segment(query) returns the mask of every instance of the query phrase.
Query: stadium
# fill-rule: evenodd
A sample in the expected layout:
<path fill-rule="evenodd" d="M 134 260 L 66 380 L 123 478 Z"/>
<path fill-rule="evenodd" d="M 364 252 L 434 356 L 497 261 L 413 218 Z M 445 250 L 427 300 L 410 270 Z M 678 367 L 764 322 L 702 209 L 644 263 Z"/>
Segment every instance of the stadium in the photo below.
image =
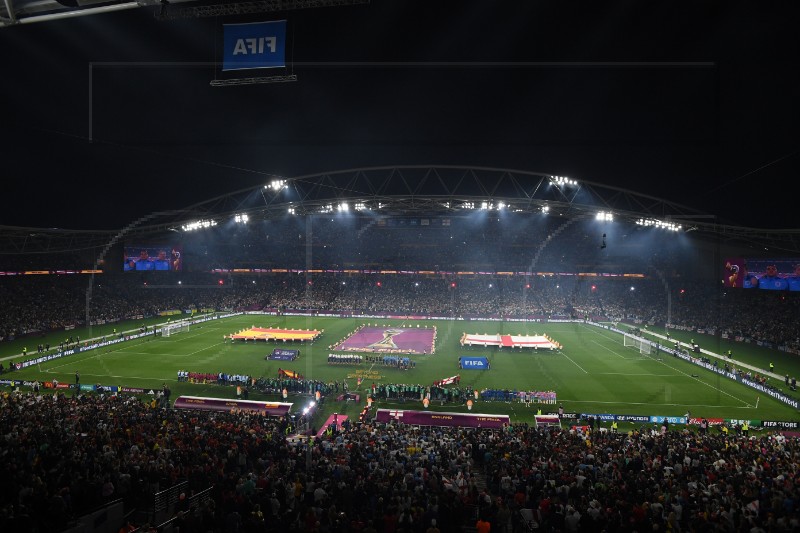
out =
<path fill-rule="evenodd" d="M 0 226 L 0 424 L 2 467 L 0 525 L 3 531 L 348 532 L 701 531 L 797 531 L 800 527 L 798 451 L 800 420 L 796 377 L 800 372 L 800 254 L 797 229 L 768 229 L 734 222 L 701 208 L 690 195 L 654 194 L 646 181 L 624 184 L 494 164 L 425 164 L 395 162 L 286 173 L 254 171 L 255 180 L 216 179 L 213 188 L 201 181 L 155 178 L 153 202 L 140 205 L 116 182 L 87 195 L 89 205 L 108 201 L 125 217 L 80 230 L 22 223 Z M 316 9 L 358 10 L 371 2 L 222 3 L 192 2 L 16 2 L 0 8 L 0 32 L 15 32 L 28 22 L 58 23 L 147 7 L 159 22 L 219 17 L 245 26 L 256 21 L 313 20 Z M 283 63 L 277 76 L 258 78 L 216 73 L 208 91 L 300 83 Z M 123 139 L 101 140 L 114 115 L 98 95 L 89 140 L 114 154 L 132 150 Z M 243 56 L 271 46 L 269 38 L 239 39 L 234 49 Z M 97 63 L 93 91 L 109 88 L 111 64 Z M 46 214 L 8 212 L 9 220 L 48 220 Z M 140 145 L 132 161 L 163 148 Z M 244 168 L 218 164 L 230 175 Z"/>

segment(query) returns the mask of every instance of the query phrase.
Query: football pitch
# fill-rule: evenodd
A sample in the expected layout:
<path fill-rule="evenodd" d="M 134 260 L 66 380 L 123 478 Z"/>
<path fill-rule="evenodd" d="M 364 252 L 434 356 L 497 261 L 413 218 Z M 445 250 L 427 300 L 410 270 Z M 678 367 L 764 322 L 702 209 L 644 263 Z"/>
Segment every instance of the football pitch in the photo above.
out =
<path fill-rule="evenodd" d="M 279 368 L 295 371 L 310 380 L 347 382 L 351 391 L 361 392 L 360 402 L 337 402 L 329 397 L 318 414 L 319 419 L 335 411 L 357 418 L 372 382 L 429 386 L 435 381 L 461 374 L 461 387 L 557 392 L 558 405 L 475 401 L 472 412 L 510 415 L 512 422 L 532 422 L 535 411 L 555 412 L 561 403 L 566 412 L 579 413 L 680 416 L 691 410 L 692 417 L 763 420 L 798 420 L 798 411 L 753 389 L 665 353 L 640 354 L 637 349 L 623 346 L 623 335 L 584 323 L 537 323 L 434 320 L 410 321 L 375 319 L 253 315 L 240 315 L 192 325 L 190 330 L 164 337 L 146 337 L 53 360 L 14 372 L 14 379 L 73 383 L 76 370 L 80 372 L 82 384 L 114 385 L 157 390 L 168 382 L 174 398 L 180 395 L 236 398 L 236 387 L 177 382 L 178 371 L 237 374 L 275 378 Z M 328 365 L 328 353 L 344 353 L 330 349 L 365 324 L 399 328 L 437 328 L 434 354 L 413 354 L 414 367 L 407 370 L 366 362 L 359 365 Z M 563 346 L 555 350 L 539 350 L 460 346 L 462 334 L 546 335 Z M 271 341 L 229 341 L 223 337 L 251 327 L 325 331 L 314 343 Z M 459 356 L 488 357 L 490 370 L 458 369 Z M 275 347 L 301 349 L 301 356 L 294 361 L 266 360 Z M 422 409 L 421 401 L 392 402 L 379 397 L 376 407 Z M 465 405 L 431 403 L 430 410 L 468 412 Z M 250 391 L 250 400 L 279 400 L 277 396 Z M 299 412 L 308 402 L 308 398 L 288 398 Z M 360 373 L 367 376 L 358 387 L 356 375 Z"/>

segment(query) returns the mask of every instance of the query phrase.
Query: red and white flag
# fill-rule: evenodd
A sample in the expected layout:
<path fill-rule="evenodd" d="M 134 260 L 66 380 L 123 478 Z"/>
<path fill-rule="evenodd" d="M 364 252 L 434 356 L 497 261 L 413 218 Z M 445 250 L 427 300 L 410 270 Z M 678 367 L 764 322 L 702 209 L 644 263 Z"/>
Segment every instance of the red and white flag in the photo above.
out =
<path fill-rule="evenodd" d="M 454 383 L 458 381 L 460 375 L 457 375 L 443 379 L 438 383 L 441 385 L 449 385 Z"/>

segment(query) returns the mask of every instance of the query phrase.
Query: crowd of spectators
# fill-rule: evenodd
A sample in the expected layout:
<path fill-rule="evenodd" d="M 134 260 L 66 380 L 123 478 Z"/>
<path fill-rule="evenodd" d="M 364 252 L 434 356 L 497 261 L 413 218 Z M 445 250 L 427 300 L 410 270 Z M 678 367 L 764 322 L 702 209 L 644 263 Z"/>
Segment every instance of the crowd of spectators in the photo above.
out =
<path fill-rule="evenodd" d="M 309 440 L 287 435 L 288 419 L 272 419 L 245 413 L 215 413 L 156 408 L 132 398 L 99 395 L 42 397 L 29 393 L 4 393 L 0 399 L 0 434 L 2 438 L 0 529 L 13 532 L 60 531 L 78 516 L 104 503 L 122 498 L 130 508 L 146 509 L 154 493 L 184 481 L 189 502 L 192 495 L 211 487 L 211 497 L 197 506 L 175 504 L 172 527 L 184 532 L 426 532 L 433 523 L 444 533 L 462 531 L 462 526 L 474 526 L 479 518 L 491 524 L 491 532 L 522 533 L 535 523 L 540 531 L 797 531 L 800 526 L 798 491 L 800 487 L 800 440 L 771 433 L 753 434 L 673 430 L 662 433 L 644 426 L 629 433 L 580 432 L 554 427 L 542 428 L 514 425 L 499 430 L 426 427 L 358 422 Z"/>
<path fill-rule="evenodd" d="M 184 274 L 162 273 L 163 278 L 142 278 L 137 275 L 106 275 L 94 277 L 89 307 L 89 320 L 105 322 L 154 316 L 165 310 L 204 309 L 227 310 L 288 310 L 330 312 L 349 314 L 422 314 L 447 317 L 576 317 L 659 325 L 668 323 L 675 328 L 721 333 L 732 339 L 766 342 L 795 351 L 800 350 L 800 336 L 795 323 L 800 311 L 800 297 L 794 294 L 780 295 L 767 291 L 727 289 L 696 282 L 671 285 L 649 278 L 631 280 L 586 278 L 574 276 L 524 278 L 520 276 L 430 277 L 415 275 L 317 275 L 307 280 L 306 275 L 288 274 L 220 277 L 212 274 Z M 0 310 L 0 340 L 84 325 L 86 318 L 88 278 L 80 276 L 25 276 L 0 280 L 0 298 L 6 303 Z"/>
<path fill-rule="evenodd" d="M 690 251 L 673 235 L 638 226 L 613 228 L 605 228 L 593 220 L 541 216 L 534 213 L 496 216 L 459 216 L 435 218 L 409 217 L 313 217 L 312 221 L 298 219 L 272 220 L 269 225 L 256 224 L 237 227 L 234 231 L 227 227 L 216 227 L 197 234 L 184 236 L 184 264 L 206 271 L 216 268 L 375 269 L 467 271 L 537 271 L 571 272 L 578 268 L 582 271 L 641 272 L 652 266 L 673 271 L 691 261 Z"/>

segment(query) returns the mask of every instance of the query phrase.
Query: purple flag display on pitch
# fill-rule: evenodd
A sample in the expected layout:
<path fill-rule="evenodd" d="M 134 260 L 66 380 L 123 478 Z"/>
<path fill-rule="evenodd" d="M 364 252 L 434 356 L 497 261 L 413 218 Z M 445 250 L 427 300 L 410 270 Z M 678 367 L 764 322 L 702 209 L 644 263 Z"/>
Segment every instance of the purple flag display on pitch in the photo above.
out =
<path fill-rule="evenodd" d="M 376 420 L 380 422 L 387 422 L 396 421 L 412 425 L 468 427 L 498 429 L 511 423 L 508 415 L 450 413 L 442 412 L 399 410 L 377 409 Z"/>
<path fill-rule="evenodd" d="M 381 353 L 403 353 L 428 354 L 433 352 L 436 331 L 435 328 L 414 328 L 365 326 L 356 331 L 339 344 L 334 346 L 334 350 Z"/>

